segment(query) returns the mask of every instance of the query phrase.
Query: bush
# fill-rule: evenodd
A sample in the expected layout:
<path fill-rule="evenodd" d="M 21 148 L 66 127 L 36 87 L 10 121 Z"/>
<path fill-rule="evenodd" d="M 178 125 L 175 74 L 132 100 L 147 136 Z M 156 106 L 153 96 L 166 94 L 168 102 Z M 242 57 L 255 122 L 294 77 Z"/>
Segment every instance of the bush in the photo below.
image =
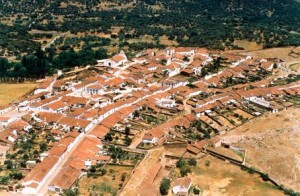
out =
<path fill-rule="evenodd" d="M 205 166 L 209 167 L 210 165 L 210 161 L 208 159 L 205 163 Z"/>

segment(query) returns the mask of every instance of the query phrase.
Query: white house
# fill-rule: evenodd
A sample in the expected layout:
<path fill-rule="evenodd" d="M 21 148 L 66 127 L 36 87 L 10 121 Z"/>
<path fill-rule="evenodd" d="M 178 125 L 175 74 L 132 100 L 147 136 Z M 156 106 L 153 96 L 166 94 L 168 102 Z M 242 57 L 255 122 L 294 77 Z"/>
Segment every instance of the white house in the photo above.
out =
<path fill-rule="evenodd" d="M 158 99 L 157 98 L 156 103 L 159 107 L 168 108 L 174 108 L 178 105 L 175 103 L 175 100 L 166 98 L 161 98 L 163 99 Z"/>
<path fill-rule="evenodd" d="M 188 195 L 188 191 L 190 188 L 192 184 L 192 182 L 190 178 L 188 177 L 182 177 L 184 178 L 179 178 L 175 181 L 172 189 L 174 194 L 179 195 Z"/>
<path fill-rule="evenodd" d="M 150 133 L 146 133 L 148 134 L 145 134 L 142 140 L 143 143 L 147 143 L 154 144 L 158 141 L 158 138 L 154 136 Z"/>
<path fill-rule="evenodd" d="M 34 92 L 34 94 L 38 94 L 42 92 L 51 92 L 53 86 L 56 80 L 55 80 L 52 78 L 48 78 L 46 79 L 38 86 Z"/>
<path fill-rule="evenodd" d="M 107 67 L 111 67 L 113 68 L 118 67 L 122 65 L 128 61 L 127 57 L 124 52 L 119 53 L 121 54 L 116 55 L 109 59 L 107 59 L 96 61 L 99 63 L 103 63 L 103 65 Z"/>
<path fill-rule="evenodd" d="M 195 67 L 192 69 L 194 74 L 197 75 L 201 75 L 202 73 L 202 67 Z"/>
<path fill-rule="evenodd" d="M 0 117 L 0 127 L 6 127 L 11 123 L 21 118 L 15 117 Z"/>
<path fill-rule="evenodd" d="M 13 110 L 14 108 L 14 106 L 13 105 L 2 107 L 0 105 L 0 114 L 3 114 Z"/>

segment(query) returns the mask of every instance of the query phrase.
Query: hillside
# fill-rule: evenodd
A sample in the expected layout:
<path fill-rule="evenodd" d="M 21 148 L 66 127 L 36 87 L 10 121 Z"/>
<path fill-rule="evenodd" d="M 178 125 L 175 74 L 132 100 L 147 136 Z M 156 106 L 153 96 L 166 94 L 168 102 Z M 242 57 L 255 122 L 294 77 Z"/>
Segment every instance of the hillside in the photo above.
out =
<path fill-rule="evenodd" d="M 54 68 L 63 68 L 93 63 L 97 59 L 117 52 L 122 49 L 132 56 L 137 51 L 148 48 L 162 48 L 172 45 L 206 47 L 210 49 L 242 49 L 248 47 L 238 44 L 240 40 L 244 40 L 248 43 L 255 43 L 256 48 L 264 48 L 284 46 L 300 46 L 300 3 L 293 0 L 184 0 L 177 1 L 157 0 L 105 0 L 72 0 L 68 1 L 62 0 L 12 0 L 8 1 L 0 0 L 0 15 L 1 19 L 0 34 L 0 56 L 15 61 L 20 61 L 24 55 L 33 53 L 40 48 L 45 49 L 45 56 L 50 58 L 50 61 Z M 27 76 L 23 69 L 18 65 L 18 76 Z M 79 58 L 75 63 L 70 63 L 65 56 Z M 98 55 L 92 54 L 99 49 Z M 64 56 L 58 57 L 64 52 Z M 7 67 L 14 67 L 14 64 Z"/>
<path fill-rule="evenodd" d="M 299 45 L 300 11 L 300 6 L 298 2 L 291 0 L 256 0 L 252 1 L 242 0 L 231 0 L 227 1 L 219 0 L 193 0 L 177 1 L 155 0 L 137 1 L 129 0 L 125 1 L 115 0 L 106 1 L 94 0 L 87 1 L 81 0 L 74 0 L 70 1 L 58 0 L 51 1 L 47 0 L 40 0 L 32 1 L 24 0 L 18 1 L 14 0 L 6 1 L 2 0 L 0 11 L 1 17 L 8 19 L 14 24 L 27 24 L 29 29 L 35 29 L 48 31 L 52 30 L 64 32 L 69 30 L 75 33 L 79 32 L 94 31 L 106 33 L 111 33 L 114 26 L 122 27 L 119 37 L 124 36 L 123 43 L 129 38 L 138 38 L 142 35 L 160 36 L 165 35 L 171 40 L 175 40 L 182 45 L 197 45 L 218 48 L 228 47 L 232 45 L 234 39 L 245 39 L 262 43 L 267 47 L 287 45 Z"/>

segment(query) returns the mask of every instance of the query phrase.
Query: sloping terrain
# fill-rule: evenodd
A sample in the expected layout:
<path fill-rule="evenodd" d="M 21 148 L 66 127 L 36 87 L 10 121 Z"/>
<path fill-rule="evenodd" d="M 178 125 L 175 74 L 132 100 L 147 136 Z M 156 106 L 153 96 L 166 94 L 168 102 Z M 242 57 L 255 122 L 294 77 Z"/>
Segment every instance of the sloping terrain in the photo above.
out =
<path fill-rule="evenodd" d="M 64 32 L 70 31 L 74 33 L 95 31 L 110 34 L 113 27 L 122 27 L 118 35 L 120 46 L 125 46 L 130 43 L 125 41 L 130 38 L 139 38 L 144 35 L 150 35 L 155 37 L 156 43 L 151 45 L 152 47 L 160 45 L 160 41 L 157 36 L 167 35 L 168 39 L 177 41 L 180 45 L 193 46 L 203 46 L 216 49 L 233 48 L 239 48 L 234 41 L 237 40 L 244 40 L 253 41 L 266 47 L 299 45 L 300 7 L 298 2 L 291 0 L 256 0 L 252 1 L 242 0 L 232 0 L 228 1 L 216 0 L 196 0 L 180 1 L 154 0 L 138 1 L 128 0 L 124 1 L 116 0 L 103 1 L 97 0 L 88 1 L 82 0 L 73 0 L 69 1 L 61 0 L 37 0 L 33 1 L 25 0 L 11 0 L 9 1 L 1 0 L 0 15 L 4 24 L 25 26 L 28 30 L 33 29 L 48 31 L 52 30 Z M 134 47 L 142 47 L 139 45 L 134 45 Z"/>
<path fill-rule="evenodd" d="M 300 192 L 300 118 L 299 120 L 300 112 L 299 108 L 295 108 L 275 114 L 269 114 L 253 120 L 238 128 L 230 132 L 226 135 L 225 140 L 238 146 L 246 148 L 247 152 L 246 160 L 246 164 L 259 169 L 264 172 L 269 174 L 269 176 L 273 178 L 286 187 L 291 188 Z"/>

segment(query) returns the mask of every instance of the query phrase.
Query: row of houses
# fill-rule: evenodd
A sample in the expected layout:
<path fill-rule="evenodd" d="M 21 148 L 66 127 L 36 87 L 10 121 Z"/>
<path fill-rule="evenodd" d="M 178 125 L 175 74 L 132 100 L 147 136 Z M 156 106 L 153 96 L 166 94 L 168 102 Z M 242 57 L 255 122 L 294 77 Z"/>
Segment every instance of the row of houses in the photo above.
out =
<path fill-rule="evenodd" d="M 201 48 L 183 48 L 168 48 L 164 50 L 147 50 L 140 53 L 130 62 L 123 51 L 112 58 L 98 61 L 97 69 L 102 72 L 81 80 L 64 81 L 53 78 L 45 78 L 33 94 L 21 99 L 15 103 L 0 109 L 0 125 L 5 128 L 0 134 L 0 140 L 3 145 L 12 145 L 22 134 L 26 135 L 33 125 L 49 129 L 57 141 L 50 150 L 39 155 L 42 161 L 35 166 L 23 180 L 23 193 L 30 194 L 36 194 L 49 178 L 52 173 L 67 159 L 60 172 L 49 186 L 49 190 L 60 192 L 64 189 L 71 187 L 74 183 L 84 172 L 89 167 L 100 162 L 108 162 L 111 158 L 105 154 L 101 140 L 111 129 L 122 130 L 134 117 L 134 113 L 146 107 L 151 109 L 154 114 L 166 110 L 178 113 L 184 110 L 184 101 L 205 91 L 213 95 L 203 99 L 196 99 L 192 109 L 193 113 L 176 118 L 149 130 L 142 139 L 142 143 L 157 143 L 173 136 L 174 128 L 187 129 L 197 118 L 201 118 L 211 110 L 220 106 L 235 104 L 243 102 L 249 102 L 276 112 L 277 107 L 269 98 L 278 97 L 284 95 L 299 94 L 299 82 L 283 86 L 267 87 L 272 81 L 268 80 L 251 83 L 254 89 L 246 89 L 247 84 L 236 85 L 227 88 L 217 89 L 229 78 L 244 78 L 248 74 L 253 74 L 262 69 L 271 71 L 275 64 L 265 59 L 260 60 L 245 56 L 230 55 L 226 54 L 222 56 L 228 64 L 228 69 L 201 79 L 202 68 L 203 68 L 222 55 L 213 53 Z M 5 114 L 15 110 L 24 112 L 27 120 Z M 195 82 L 189 82 L 185 79 L 176 76 L 185 76 L 201 78 Z M 197 145 L 189 148 L 199 148 L 202 144 Z M 21 125 L 15 129 L 15 124 Z"/>

